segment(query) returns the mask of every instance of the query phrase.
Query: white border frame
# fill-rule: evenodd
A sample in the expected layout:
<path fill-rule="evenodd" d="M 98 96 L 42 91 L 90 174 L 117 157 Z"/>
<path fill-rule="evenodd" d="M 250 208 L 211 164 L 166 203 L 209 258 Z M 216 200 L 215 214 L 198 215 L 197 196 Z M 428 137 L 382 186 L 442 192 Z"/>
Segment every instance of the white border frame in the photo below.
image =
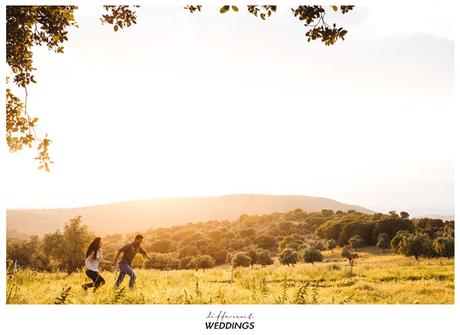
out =
<path fill-rule="evenodd" d="M 86 332 L 104 334 L 126 334 L 131 333 L 156 334 L 166 332 L 193 334 L 202 334 L 207 332 L 231 334 L 239 332 L 258 334 L 278 334 L 295 330 L 304 333 L 341 334 L 386 334 L 390 333 L 403 334 L 426 334 L 453 333 L 460 328 L 458 303 L 451 305 L 309 305 L 175 305 L 144 305 L 126 306 L 104 305 L 90 306 L 86 305 L 70 306 L 35 305 L 5 305 L 6 280 L 5 265 L 0 267 L 0 287 L 1 297 L 0 314 L 1 318 L 0 331 L 7 333 L 24 334 L 81 334 Z M 102 4 L 117 4 L 174 5 L 181 6 L 192 3 L 215 6 L 229 3 L 242 5 L 262 2 L 237 0 L 227 1 L 182 1 L 164 0 L 148 1 L 144 0 L 132 1 L 61 1 L 50 0 L 46 1 L 7 1 L 0 9 L 1 16 L 5 19 L 5 4 L 13 4 Z M 221 310 L 230 313 L 245 314 L 254 313 L 255 330 L 205 330 L 204 324 L 206 315 L 211 311 L 216 312 Z M 0 193 L 1 226 L 0 259 L 5 260 L 6 244 L 6 228 L 5 199 L 8 195 L 3 189 Z M 445 6 L 445 10 L 458 12 L 459 8 L 455 1 L 444 1 L 406 0 L 414 5 L 414 13 L 418 5 Z M 383 5 L 396 5 L 401 2 L 396 0 L 374 1 L 355 0 L 346 2 L 348 4 L 376 6 Z M 331 4 L 324 1 L 287 1 L 282 2 L 285 6 L 304 3 Z M 455 85 L 455 103 L 452 107 L 459 111 L 459 87 Z M 0 145 L 0 158 L 8 155 L 5 141 L 1 140 Z M 5 56 L 5 26 L 1 25 L 2 35 L 1 51 Z M 3 164 L 0 163 L 0 183 L 5 178 Z M 460 35 L 459 21 L 456 22 L 456 43 Z M 5 118 L 0 118 L 1 130 L 5 129 Z M 460 208 L 458 197 L 454 203 L 456 211 Z M 1 80 L 1 90 L 5 93 L 5 82 Z M 459 190 L 459 180 L 455 178 L 455 189 Z M 460 131 L 457 131 L 455 137 L 460 144 Z M 455 67 L 455 78 L 459 77 L 459 68 Z M 454 301 L 458 301 L 459 294 L 456 288 Z M 265 3 L 280 3 L 280 1 L 266 1 Z M 460 172 L 456 163 L 455 174 Z M 458 275 L 454 281 L 458 287 Z M 456 126 L 460 125 L 457 115 Z M 455 163 L 457 161 L 459 150 L 456 154 Z M 458 263 L 454 269 L 458 273 Z M 459 237 L 455 239 L 458 245 Z M 456 62 L 460 58 L 456 55 Z"/>

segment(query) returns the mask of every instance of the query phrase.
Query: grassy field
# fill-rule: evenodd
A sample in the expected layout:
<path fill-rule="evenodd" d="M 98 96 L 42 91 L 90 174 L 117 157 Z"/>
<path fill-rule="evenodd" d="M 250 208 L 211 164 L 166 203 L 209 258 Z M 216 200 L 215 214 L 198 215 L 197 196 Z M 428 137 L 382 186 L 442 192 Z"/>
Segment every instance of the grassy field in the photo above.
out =
<path fill-rule="evenodd" d="M 186 270 L 165 271 L 136 269 L 138 277 L 136 288 L 131 290 L 127 289 L 128 276 L 119 290 L 112 289 L 116 274 L 111 272 L 102 272 L 107 284 L 95 292 L 91 291 L 86 292 L 80 286 L 89 280 L 82 271 L 69 275 L 62 273 L 39 273 L 23 269 L 7 279 L 7 304 L 53 304 L 57 302 L 72 304 L 454 304 L 454 260 L 444 258 L 419 260 L 389 253 L 383 254 L 374 248 L 367 248 L 362 250 L 351 275 L 345 261 L 339 257 L 339 250 L 323 252 L 324 258 L 323 263 L 308 264 L 302 263 L 292 267 L 283 266 L 276 263 L 265 268 L 243 269 L 236 269 L 231 282 L 231 267 L 221 267 L 204 271 Z"/>

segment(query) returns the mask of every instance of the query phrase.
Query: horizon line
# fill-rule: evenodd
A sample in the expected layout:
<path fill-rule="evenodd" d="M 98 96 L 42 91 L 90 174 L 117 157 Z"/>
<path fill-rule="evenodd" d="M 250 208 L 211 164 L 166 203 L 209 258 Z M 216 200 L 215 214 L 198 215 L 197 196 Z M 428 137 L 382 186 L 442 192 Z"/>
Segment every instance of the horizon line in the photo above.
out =
<path fill-rule="evenodd" d="M 140 199 L 141 198 L 130 200 L 122 200 L 110 202 L 105 202 L 85 205 L 64 207 L 60 206 L 56 207 L 8 207 L 4 208 L 8 211 L 13 210 L 47 210 L 70 209 L 77 209 L 90 207 L 103 206 L 113 205 L 117 204 L 135 202 L 153 200 L 162 200 L 185 199 L 193 199 L 216 198 L 230 197 L 241 196 L 255 196 L 278 197 L 302 197 L 322 199 L 333 201 L 342 204 L 352 206 L 360 207 L 364 209 L 376 212 L 375 210 L 365 207 L 361 205 L 344 202 L 323 196 L 310 195 L 294 194 L 281 194 L 259 193 L 229 193 L 231 194 L 208 195 L 186 196 L 156 196 L 144 198 Z"/>

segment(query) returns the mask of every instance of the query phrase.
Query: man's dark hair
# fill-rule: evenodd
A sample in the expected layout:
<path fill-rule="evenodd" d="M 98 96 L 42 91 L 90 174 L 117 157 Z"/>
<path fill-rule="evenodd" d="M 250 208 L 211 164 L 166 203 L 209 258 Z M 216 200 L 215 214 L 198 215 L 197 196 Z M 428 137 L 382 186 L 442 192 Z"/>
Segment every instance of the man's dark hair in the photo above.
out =
<path fill-rule="evenodd" d="M 136 235 L 135 240 L 143 239 L 143 236 L 141 234 L 137 234 L 139 235 Z"/>

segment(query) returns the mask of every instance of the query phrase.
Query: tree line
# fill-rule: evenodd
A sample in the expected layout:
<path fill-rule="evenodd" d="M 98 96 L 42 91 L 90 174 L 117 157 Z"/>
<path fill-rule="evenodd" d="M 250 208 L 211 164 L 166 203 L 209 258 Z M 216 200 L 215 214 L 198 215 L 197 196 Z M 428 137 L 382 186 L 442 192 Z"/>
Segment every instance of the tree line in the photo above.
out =
<path fill-rule="evenodd" d="M 365 246 L 377 246 L 384 252 L 390 250 L 407 256 L 422 257 L 454 257 L 454 221 L 428 218 L 410 218 L 408 212 L 381 214 L 383 213 L 367 214 L 352 210 L 344 211 L 323 210 L 319 212 L 306 212 L 300 209 L 283 213 L 275 213 L 264 215 L 242 215 L 235 221 L 210 221 L 153 229 L 143 232 L 145 249 L 151 255 L 152 261 L 146 261 L 141 257 L 134 258 L 134 266 L 139 267 L 165 270 L 174 269 L 204 269 L 227 263 L 235 267 L 267 266 L 274 263 L 274 258 L 278 257 L 281 264 L 292 266 L 299 262 L 314 263 L 323 261 L 323 251 L 342 247 L 341 256 L 348 261 L 351 269 L 358 255 L 356 251 Z M 26 267 L 41 271 L 76 271 L 84 265 L 84 255 L 88 244 L 95 236 L 83 222 L 81 217 L 74 217 L 62 229 L 41 237 L 33 236 L 27 239 L 7 238 L 7 259 L 18 267 Z M 104 258 L 111 259 L 122 245 L 131 241 L 137 232 L 125 235 L 115 234 L 104 236 Z"/>

